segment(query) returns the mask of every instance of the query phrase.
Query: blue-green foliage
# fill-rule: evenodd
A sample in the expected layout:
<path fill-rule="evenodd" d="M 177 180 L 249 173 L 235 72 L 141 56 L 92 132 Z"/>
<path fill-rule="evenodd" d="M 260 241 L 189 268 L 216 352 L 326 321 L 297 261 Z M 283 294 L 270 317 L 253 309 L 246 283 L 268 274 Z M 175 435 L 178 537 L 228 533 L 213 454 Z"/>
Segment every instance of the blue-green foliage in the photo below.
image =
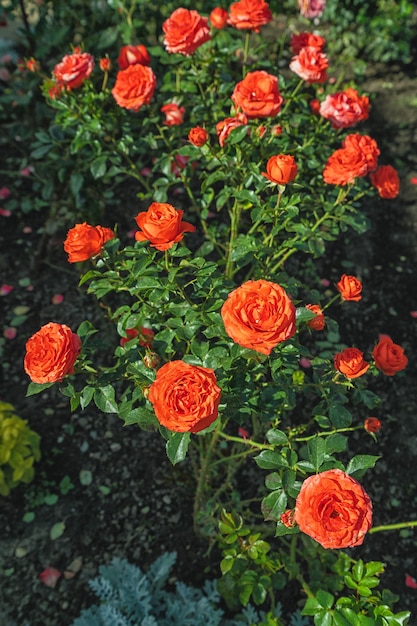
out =
<path fill-rule="evenodd" d="M 138 567 L 129 563 L 125 559 L 114 558 L 109 566 L 99 566 L 99 576 L 89 582 L 91 588 L 100 600 L 100 604 L 85 609 L 71 626 L 253 626 L 262 625 L 267 617 L 265 613 L 249 605 L 243 609 L 241 614 L 232 620 L 224 618 L 223 610 L 219 607 L 220 597 L 217 591 L 215 581 L 206 581 L 202 590 L 188 586 L 180 581 L 176 583 L 173 591 L 168 591 L 165 587 L 176 558 L 176 552 L 165 553 L 152 564 L 146 574 Z M 310 622 L 297 611 L 291 617 L 288 626 L 311 626 Z M 279 604 L 271 617 L 277 619 L 267 624 L 285 625 L 281 618 L 281 608 Z"/>

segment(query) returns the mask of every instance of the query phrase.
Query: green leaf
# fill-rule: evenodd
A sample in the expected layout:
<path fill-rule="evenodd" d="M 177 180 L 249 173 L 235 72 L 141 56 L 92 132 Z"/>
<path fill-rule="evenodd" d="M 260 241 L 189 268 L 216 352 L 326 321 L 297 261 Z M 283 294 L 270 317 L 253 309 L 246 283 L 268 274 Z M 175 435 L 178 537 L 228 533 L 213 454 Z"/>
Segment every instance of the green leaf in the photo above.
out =
<path fill-rule="evenodd" d="M 282 455 L 274 451 L 264 450 L 256 458 L 255 456 L 255 461 L 260 468 L 269 470 L 272 469 L 277 469 L 287 467 L 288 465 L 287 461 L 282 457 Z"/>
<path fill-rule="evenodd" d="M 93 178 L 97 179 L 102 177 L 105 175 L 106 171 L 106 165 L 107 157 L 104 155 L 97 157 L 94 161 L 93 160 L 90 166 L 90 170 L 93 176 Z"/>
<path fill-rule="evenodd" d="M 244 125 L 233 129 L 228 136 L 226 142 L 226 144 L 233 144 L 240 143 L 247 135 L 249 130 L 249 126 Z"/>
<path fill-rule="evenodd" d="M 184 433 L 174 433 L 169 439 L 166 444 L 166 452 L 169 459 L 173 465 L 177 464 L 185 459 L 190 441 L 191 436 L 189 432 Z"/>
<path fill-rule="evenodd" d="M 269 443 L 277 445 L 281 445 L 287 443 L 288 439 L 286 434 L 282 431 L 277 429 L 271 429 L 266 432 L 266 437 Z"/>
<path fill-rule="evenodd" d="M 114 389 L 111 385 L 107 385 L 99 388 L 94 391 L 94 401 L 97 407 L 102 411 L 106 413 L 118 413 L 118 408 L 117 404 L 115 400 L 115 393 Z"/>
<path fill-rule="evenodd" d="M 71 191 L 74 196 L 77 196 L 83 185 L 84 179 L 82 175 L 78 173 L 75 173 L 71 175 L 70 180 L 70 187 Z"/>
<path fill-rule="evenodd" d="M 339 404 L 335 404 L 330 406 L 329 411 L 329 416 L 332 423 L 336 428 L 346 428 L 350 426 L 352 422 L 352 415 L 343 405 Z"/>
<path fill-rule="evenodd" d="M 56 383 L 47 383 L 41 384 L 30 382 L 27 389 L 26 397 L 27 397 L 40 393 L 46 389 L 47 389 L 55 384 Z"/>
<path fill-rule="evenodd" d="M 261 509 L 265 520 L 279 521 L 282 513 L 286 510 L 287 504 L 287 497 L 286 493 L 282 490 L 276 490 L 264 497 L 261 503 Z"/>
<path fill-rule="evenodd" d="M 331 609 L 333 605 L 334 601 L 334 596 L 328 592 L 324 590 L 320 590 L 316 592 L 316 597 L 320 604 L 322 608 Z"/>
<path fill-rule="evenodd" d="M 338 433 L 333 433 L 335 434 L 329 435 L 326 439 L 326 453 L 330 455 L 335 452 L 342 452 L 347 450 L 348 438 L 345 436 Z"/>
<path fill-rule="evenodd" d="M 361 476 L 368 469 L 374 467 L 376 463 L 381 457 L 372 455 L 357 455 L 351 459 L 346 469 L 346 473 L 355 477 L 360 474 Z"/>
<path fill-rule="evenodd" d="M 124 414 L 119 416 L 124 420 L 125 426 L 136 424 L 143 430 L 156 430 L 159 423 L 153 411 L 150 410 L 143 407 L 139 407 L 129 411 L 126 415 Z"/>
<path fill-rule="evenodd" d="M 309 460 L 313 465 L 317 473 L 324 460 L 326 452 L 326 442 L 322 438 L 316 437 L 308 442 L 308 454 Z"/>

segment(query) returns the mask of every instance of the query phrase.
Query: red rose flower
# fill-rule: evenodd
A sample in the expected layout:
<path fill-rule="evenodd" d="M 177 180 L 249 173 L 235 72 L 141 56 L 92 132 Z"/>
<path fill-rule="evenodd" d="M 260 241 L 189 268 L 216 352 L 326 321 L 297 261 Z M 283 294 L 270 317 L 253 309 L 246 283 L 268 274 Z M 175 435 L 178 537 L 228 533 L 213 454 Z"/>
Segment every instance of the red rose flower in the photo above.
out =
<path fill-rule="evenodd" d="M 236 85 L 231 98 L 236 108 L 241 110 L 250 119 L 276 116 L 280 111 L 283 101 L 278 88 L 278 78 L 267 73 L 266 71 L 261 70 L 248 73 L 243 80 Z"/>
<path fill-rule="evenodd" d="M 356 177 L 362 177 L 376 169 L 378 157 L 380 153 L 376 142 L 370 137 L 356 134 L 347 136 L 343 143 L 343 147 L 335 151 L 328 159 L 323 172 L 323 178 L 326 183 L 338 185 L 345 185 L 353 182 Z"/>
<path fill-rule="evenodd" d="M 388 376 L 392 376 L 396 373 L 405 369 L 408 363 L 408 359 L 404 353 L 403 348 L 399 345 L 394 343 L 388 335 L 381 334 L 379 337 L 379 342 L 373 349 L 372 354 L 376 367 Z"/>
<path fill-rule="evenodd" d="M 226 332 L 238 345 L 269 355 L 273 348 L 280 343 L 292 337 L 296 331 L 295 317 L 296 313 L 294 304 L 280 285 L 262 279 L 254 281 L 249 280 L 229 294 L 227 300 L 222 306 L 221 313 Z"/>
<path fill-rule="evenodd" d="M 240 0 L 240 1 L 232 3 L 230 7 L 230 13 L 228 23 L 239 30 L 244 30 L 248 29 L 257 33 L 260 32 L 261 27 L 271 21 L 273 17 L 268 5 L 268 3 L 263 0 Z"/>
<path fill-rule="evenodd" d="M 196 227 L 189 223 L 182 221 L 183 211 L 175 209 L 171 204 L 154 202 L 149 207 L 147 211 L 139 213 L 135 219 L 140 231 L 135 233 L 135 239 L 138 241 L 149 241 L 151 246 L 161 251 L 167 250 L 182 239 L 185 232 L 194 232 Z"/>
<path fill-rule="evenodd" d="M 361 300 L 362 296 L 362 283 L 357 277 L 350 275 L 343 274 L 340 279 L 336 286 L 341 295 L 342 300 L 347 301 L 357 301 Z"/>
<path fill-rule="evenodd" d="M 334 358 L 334 365 L 336 370 L 344 374 L 347 378 L 352 379 L 357 378 L 365 374 L 370 367 L 369 363 L 364 360 L 362 352 L 356 348 L 351 347 L 346 349 L 341 352 L 336 354 Z"/>
<path fill-rule="evenodd" d="M 64 250 L 68 255 L 68 263 L 75 263 L 87 260 L 94 256 L 100 254 L 103 245 L 108 241 L 116 237 L 112 229 L 100 226 L 92 226 L 84 222 L 80 224 L 76 224 L 73 228 L 68 231 L 67 236 L 64 242 Z"/>
<path fill-rule="evenodd" d="M 88 79 L 92 72 L 94 67 L 94 59 L 92 55 L 88 53 L 73 52 L 75 53 L 64 56 L 61 62 L 54 67 L 53 73 L 57 81 L 61 84 L 65 86 L 67 90 L 75 89 L 81 86 L 86 79 Z"/>
<path fill-rule="evenodd" d="M 400 186 L 400 180 L 397 171 L 390 165 L 378 167 L 375 172 L 370 173 L 371 184 L 376 188 L 381 198 L 388 199 L 393 199 L 399 194 Z"/>
<path fill-rule="evenodd" d="M 221 394 L 221 390 L 217 385 L 215 373 L 212 369 L 192 365 L 179 360 L 166 363 L 158 371 L 156 377 L 149 390 L 148 400 L 152 403 L 157 418 L 160 423 L 171 431 L 196 433 L 206 428 L 217 419 Z"/>
<path fill-rule="evenodd" d="M 322 37 L 316 34 L 308 32 L 302 32 L 298 34 L 294 33 L 291 35 L 290 45 L 294 55 L 297 55 L 303 47 L 307 47 L 307 46 L 316 48 L 321 51 L 325 45 L 325 39 Z"/>
<path fill-rule="evenodd" d="M 331 122 L 332 126 L 336 128 L 345 128 L 356 125 L 359 122 L 368 118 L 369 112 L 369 98 L 366 96 L 360 96 L 356 89 L 349 88 L 344 91 L 328 95 L 320 106 L 320 115 Z"/>
<path fill-rule="evenodd" d="M 165 125 L 170 126 L 179 125 L 183 123 L 184 116 L 185 112 L 185 107 L 180 107 L 175 103 L 169 103 L 162 106 L 160 110 L 166 117 L 165 121 Z"/>
<path fill-rule="evenodd" d="M 301 531 L 311 537 L 325 548 L 338 549 L 362 545 L 366 533 L 372 525 L 372 504 L 369 497 L 361 485 L 353 478 L 339 469 L 332 469 L 309 477 L 303 482 L 300 492 L 296 499 L 295 512 L 295 520 Z"/>
<path fill-rule="evenodd" d="M 151 65 L 150 64 L 150 56 L 147 49 L 142 43 L 138 45 L 128 45 L 122 46 L 119 53 L 118 62 L 119 67 L 122 71 L 131 65 L 139 64 L 147 66 Z"/>
<path fill-rule="evenodd" d="M 294 56 L 289 65 L 289 68 L 302 79 L 309 83 L 322 83 L 327 80 L 328 58 L 319 49 L 313 46 L 306 46 L 301 48 L 298 55 Z"/>
<path fill-rule="evenodd" d="M 194 146 L 199 147 L 203 146 L 208 140 L 209 136 L 207 130 L 198 126 L 193 128 L 189 132 L 188 139 Z"/>
<path fill-rule="evenodd" d="M 267 172 L 262 172 L 262 175 L 269 179 L 272 182 L 281 185 L 285 185 L 294 180 L 297 174 L 298 167 L 293 156 L 284 154 L 280 154 L 271 157 L 268 161 L 266 167 Z"/>
<path fill-rule="evenodd" d="M 311 19 L 321 16 L 324 10 L 326 4 L 326 0 L 298 0 L 298 5 L 300 10 L 300 14 L 304 17 Z"/>
<path fill-rule="evenodd" d="M 226 10 L 221 7 L 216 7 L 210 12 L 209 20 L 212 26 L 217 29 L 222 29 L 226 26 L 228 19 L 228 14 L 227 10 Z"/>
<path fill-rule="evenodd" d="M 81 350 L 81 340 L 68 326 L 51 322 L 41 327 L 34 335 L 32 335 L 26 343 L 26 354 L 24 360 L 24 367 L 25 371 L 33 382 L 41 384 L 61 381 L 66 376 L 74 373 L 74 364 L 78 357 Z"/>
<path fill-rule="evenodd" d="M 120 70 L 117 75 L 115 84 L 112 90 L 112 94 L 118 105 L 123 108 L 137 112 L 144 104 L 149 104 L 153 96 L 156 85 L 156 78 L 151 68 L 140 64 L 130 65 L 124 70 Z"/>
<path fill-rule="evenodd" d="M 164 44 L 167 51 L 171 53 L 178 53 L 187 56 L 193 54 L 198 47 L 211 39 L 210 30 L 208 26 L 208 18 L 203 17 L 196 11 L 183 8 L 177 8 L 168 19 L 164 21 L 162 27 L 164 34 Z"/>

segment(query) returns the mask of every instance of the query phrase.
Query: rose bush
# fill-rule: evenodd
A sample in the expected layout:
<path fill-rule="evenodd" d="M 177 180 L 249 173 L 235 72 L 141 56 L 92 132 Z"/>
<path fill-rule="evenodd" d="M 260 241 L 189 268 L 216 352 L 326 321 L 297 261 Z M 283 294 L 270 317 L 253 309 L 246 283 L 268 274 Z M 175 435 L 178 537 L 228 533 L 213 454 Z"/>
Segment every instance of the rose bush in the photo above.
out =
<path fill-rule="evenodd" d="M 231 4 L 226 24 L 224 10 L 211 13 L 209 18 L 195 9 L 164 7 L 156 33 L 138 32 L 147 52 L 120 47 L 121 41 L 135 41 L 134 18 L 104 58 L 128 65 L 114 72 L 109 62 L 73 91 L 45 79 L 44 94 L 56 113 L 51 137 L 42 135 L 41 156 L 53 146 L 77 159 L 77 172 L 66 159 L 59 180 L 69 179 L 79 215 L 93 197 L 118 206 L 124 222 L 108 240 L 82 235 L 79 223 L 64 245 L 71 258 L 93 259 L 79 284 L 99 300 L 106 317 L 106 342 L 92 339 L 98 330 L 87 320 L 76 330 L 84 349 L 72 338 L 50 358 L 53 381 L 71 375 L 77 358 L 77 375 L 60 385 L 75 411 L 94 403 L 101 411 L 116 413 L 125 424 L 158 431 L 165 440 L 168 458 L 175 464 L 184 461 L 188 451 L 196 485 L 193 523 L 198 532 L 217 542 L 219 527 L 225 543 L 220 589 L 233 610 L 250 601 L 263 605 L 288 583 L 299 584 L 307 616 L 318 614 L 323 623 L 343 622 L 347 606 L 355 626 L 362 615 L 375 615 L 384 601 L 376 590 L 372 606 L 346 582 L 356 561 L 326 555 L 324 549 L 360 546 L 372 522 L 370 499 L 357 481 L 378 461 L 376 454 L 353 455 L 349 445 L 351 432 L 375 439 L 376 432 L 364 418 L 380 404 L 371 379 L 402 370 L 408 361 L 401 348 L 382 337 L 369 358 L 357 348 L 345 348 L 330 306 L 348 300 L 353 311 L 362 297 L 362 281 L 344 273 L 337 285 L 325 284 L 315 272 L 314 259 L 323 255 L 327 246 L 351 228 L 360 234 L 367 224 L 358 201 L 376 194 L 379 150 L 373 137 L 344 130 L 368 115 L 368 100 L 349 84 L 344 90 L 336 58 L 329 69 L 324 33 L 286 31 L 272 47 L 258 34 L 273 16 L 267 1 L 241 2 Z M 236 476 L 244 461 L 254 456 L 257 467 L 269 471 L 262 493 L 253 486 L 266 523 L 283 539 L 271 549 L 262 528 L 253 534 L 239 518 L 253 518 Z M 317 607 L 323 594 L 337 594 L 338 598 Z M 131 197 L 139 207 L 136 218 L 127 206 Z M 30 385 L 30 393 L 40 392 L 41 377 Z M 327 83 L 328 70 L 338 84 Z M 25 360 L 36 362 L 34 349 Z M 338 603 L 346 587 L 346 603 Z"/>

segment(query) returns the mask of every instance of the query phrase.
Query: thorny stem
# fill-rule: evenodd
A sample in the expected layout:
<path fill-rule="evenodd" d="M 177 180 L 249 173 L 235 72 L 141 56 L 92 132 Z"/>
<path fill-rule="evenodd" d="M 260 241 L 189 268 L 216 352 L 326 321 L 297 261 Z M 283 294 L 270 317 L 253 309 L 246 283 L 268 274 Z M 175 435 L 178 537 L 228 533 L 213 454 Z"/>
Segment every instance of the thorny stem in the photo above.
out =
<path fill-rule="evenodd" d="M 414 520 L 406 522 L 400 522 L 391 524 L 376 526 L 370 529 L 368 532 L 370 534 L 383 531 L 396 530 L 406 528 L 417 527 L 417 520 Z"/>

